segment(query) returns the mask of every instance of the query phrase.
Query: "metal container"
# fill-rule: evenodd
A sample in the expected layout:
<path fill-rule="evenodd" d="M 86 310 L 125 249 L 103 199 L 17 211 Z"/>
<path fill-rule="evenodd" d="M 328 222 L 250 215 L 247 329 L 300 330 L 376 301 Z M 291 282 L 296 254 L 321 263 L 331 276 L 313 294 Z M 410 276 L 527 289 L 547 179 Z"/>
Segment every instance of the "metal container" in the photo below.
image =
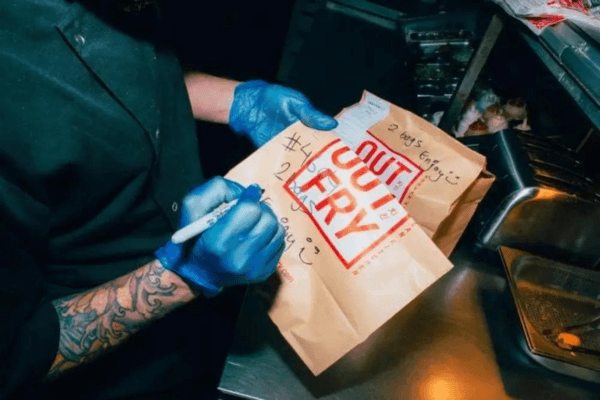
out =
<path fill-rule="evenodd" d="M 570 152 L 550 142 L 543 144 L 543 138 L 537 139 L 542 150 L 535 152 L 535 158 L 531 157 L 530 140 L 524 140 L 514 131 L 506 130 L 490 135 L 462 139 L 463 143 L 486 156 L 488 160 L 488 170 L 497 176 L 497 181 L 481 204 L 476 219 L 479 224 L 479 245 L 491 249 L 507 246 L 547 256 L 556 260 L 592 268 L 600 268 L 600 195 L 594 182 L 588 178 Z"/>
<path fill-rule="evenodd" d="M 555 337 L 548 333 L 564 331 L 566 327 L 585 323 L 600 317 L 600 272 L 569 265 L 507 247 L 501 247 L 500 252 L 506 271 L 511 292 L 521 324 L 518 328 L 517 337 L 522 339 L 520 343 L 527 355 L 550 370 L 596 383 L 600 383 L 600 330 L 595 329 L 579 335 L 580 343 L 576 348 L 566 349 L 560 346 Z"/>

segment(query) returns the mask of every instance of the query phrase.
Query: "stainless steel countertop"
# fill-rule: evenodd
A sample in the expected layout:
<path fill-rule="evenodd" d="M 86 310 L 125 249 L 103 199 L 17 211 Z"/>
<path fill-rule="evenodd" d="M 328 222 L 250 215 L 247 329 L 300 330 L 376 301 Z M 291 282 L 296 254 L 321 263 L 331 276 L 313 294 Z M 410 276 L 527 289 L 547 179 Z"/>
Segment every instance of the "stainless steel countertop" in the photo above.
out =
<path fill-rule="evenodd" d="M 465 238 L 452 258 L 455 268 L 433 285 L 368 339 L 319 376 L 314 377 L 283 339 L 266 315 L 265 306 L 257 297 L 249 296 L 244 304 L 234 346 L 228 358 L 219 387 L 221 393 L 248 399 L 376 399 L 443 400 L 458 399 L 467 400 L 538 399 L 583 400 L 600 398 L 600 386 L 551 372 L 530 359 L 521 346 L 521 329 L 507 286 L 499 255 L 485 250 L 471 251 L 473 239 Z"/>

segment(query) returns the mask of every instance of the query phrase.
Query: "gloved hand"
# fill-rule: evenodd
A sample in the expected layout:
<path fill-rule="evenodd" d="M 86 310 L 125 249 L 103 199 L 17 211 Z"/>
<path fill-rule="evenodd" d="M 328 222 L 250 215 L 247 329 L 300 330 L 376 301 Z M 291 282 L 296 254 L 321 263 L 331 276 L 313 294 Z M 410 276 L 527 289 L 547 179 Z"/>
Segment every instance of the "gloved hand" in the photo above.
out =
<path fill-rule="evenodd" d="M 264 82 L 259 79 L 240 84 L 236 88 L 229 118 L 229 124 L 234 131 L 239 134 L 246 134 L 258 148 L 293 123 L 299 120 L 310 128 L 321 130 L 333 130 L 338 124 L 335 119 L 315 109 L 306 97 L 298 91 L 285 87 Z"/>
<path fill-rule="evenodd" d="M 284 249 L 284 231 L 272 210 L 266 205 L 260 202 L 261 190 L 257 185 L 252 185 L 245 189 L 239 184 L 219 177 L 215 178 L 192 190 L 183 201 L 180 227 L 185 226 L 208 213 L 224 202 L 232 201 L 239 197 L 238 203 L 224 216 L 198 238 L 190 239 L 187 243 L 175 244 L 170 241 L 156 251 L 155 255 L 164 267 L 178 274 L 193 288 L 202 292 L 209 297 L 216 295 L 225 287 L 234 285 L 261 282 L 267 279 L 274 271 Z"/>

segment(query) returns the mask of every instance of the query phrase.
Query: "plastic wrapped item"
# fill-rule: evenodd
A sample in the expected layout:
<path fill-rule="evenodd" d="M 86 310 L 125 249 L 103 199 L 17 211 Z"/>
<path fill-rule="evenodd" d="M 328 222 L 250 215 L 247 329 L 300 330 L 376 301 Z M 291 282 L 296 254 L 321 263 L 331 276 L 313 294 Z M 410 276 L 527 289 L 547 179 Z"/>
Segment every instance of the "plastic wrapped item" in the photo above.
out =
<path fill-rule="evenodd" d="M 432 116 L 430 121 L 433 125 L 438 126 L 444 114 L 444 111 L 436 111 Z"/>
<path fill-rule="evenodd" d="M 485 88 L 478 91 L 476 95 L 476 105 L 478 110 L 483 113 L 490 107 L 498 103 L 499 103 L 499 99 L 493 90 L 488 88 Z"/>
<path fill-rule="evenodd" d="M 507 119 L 513 119 L 522 120 L 527 117 L 527 111 L 525 102 L 522 99 L 516 98 L 514 99 L 510 99 L 504 107 L 503 111 Z"/>
<path fill-rule="evenodd" d="M 466 110 L 461 117 L 456 127 L 454 133 L 457 138 L 464 137 L 470 125 L 481 118 L 482 118 L 482 113 L 478 109 L 475 102 L 471 102 L 467 107 Z"/>
<path fill-rule="evenodd" d="M 500 115 L 502 111 L 501 106 L 497 103 L 488 107 L 485 111 L 483 115 L 484 120 L 489 120 L 494 117 Z"/>
<path fill-rule="evenodd" d="M 485 125 L 485 121 L 492 116 L 500 113 L 500 99 L 493 90 L 484 84 L 477 84 L 473 90 L 473 99 L 466 107 L 454 130 L 455 137 L 463 137 L 468 135 L 466 133 L 472 124 L 481 119 L 483 124 Z"/>
<path fill-rule="evenodd" d="M 509 128 L 508 127 L 508 123 L 507 119 L 503 116 L 498 114 L 499 115 L 494 115 L 487 119 L 487 126 L 488 132 L 486 133 L 494 133 L 503 129 Z"/>
<path fill-rule="evenodd" d="M 479 119 L 470 125 L 464 136 L 477 136 L 484 135 L 488 133 L 488 129 L 487 124 L 483 121 Z"/>

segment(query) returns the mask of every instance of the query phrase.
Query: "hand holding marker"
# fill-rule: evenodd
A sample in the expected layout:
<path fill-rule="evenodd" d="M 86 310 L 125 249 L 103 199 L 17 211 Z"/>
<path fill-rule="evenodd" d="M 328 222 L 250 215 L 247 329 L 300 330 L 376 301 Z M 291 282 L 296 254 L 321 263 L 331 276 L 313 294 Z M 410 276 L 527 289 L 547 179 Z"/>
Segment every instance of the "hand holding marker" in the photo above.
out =
<path fill-rule="evenodd" d="M 182 277 L 193 289 L 198 290 L 208 297 L 212 297 L 228 286 L 263 282 L 273 273 L 284 249 L 284 230 L 270 207 L 260 202 L 262 191 L 258 185 L 251 185 L 245 189 L 241 185 L 218 176 L 193 190 L 183 199 L 180 229 L 167 243 L 156 251 L 157 258 L 163 266 Z M 191 245 L 186 250 L 183 243 L 187 240 Z M 188 239 L 198 237 L 192 241 Z"/>
<path fill-rule="evenodd" d="M 180 229 L 173 234 L 171 241 L 175 244 L 185 243 L 188 240 L 201 234 L 212 226 L 232 208 L 238 203 L 238 199 L 229 202 L 223 203 L 211 212 L 195 221 Z M 261 188 L 259 188 L 261 196 L 264 194 L 265 190 Z"/>

